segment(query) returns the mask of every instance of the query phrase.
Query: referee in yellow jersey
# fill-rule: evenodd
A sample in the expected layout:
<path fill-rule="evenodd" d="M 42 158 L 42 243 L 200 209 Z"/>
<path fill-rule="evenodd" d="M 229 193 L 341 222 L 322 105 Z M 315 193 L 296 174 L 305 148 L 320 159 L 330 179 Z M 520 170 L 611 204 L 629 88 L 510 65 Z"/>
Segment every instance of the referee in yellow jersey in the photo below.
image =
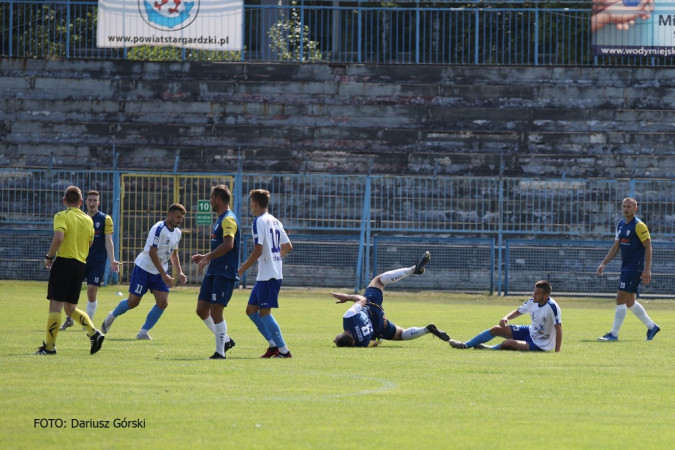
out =
<path fill-rule="evenodd" d="M 85 327 L 91 342 L 90 355 L 99 351 L 105 337 L 102 333 L 95 329 L 88 315 L 76 307 L 78 303 L 85 271 L 85 265 L 89 250 L 94 238 L 94 232 L 92 219 L 80 209 L 82 202 L 82 192 L 77 186 L 71 186 L 66 189 L 63 202 L 66 206 L 65 210 L 56 214 L 54 218 L 54 236 L 48 252 L 45 256 L 44 265 L 50 272 L 47 298 L 50 302 L 47 326 L 46 340 L 43 344 L 34 354 L 41 355 L 56 355 L 55 343 L 64 306 L 68 315 L 75 321 Z"/>

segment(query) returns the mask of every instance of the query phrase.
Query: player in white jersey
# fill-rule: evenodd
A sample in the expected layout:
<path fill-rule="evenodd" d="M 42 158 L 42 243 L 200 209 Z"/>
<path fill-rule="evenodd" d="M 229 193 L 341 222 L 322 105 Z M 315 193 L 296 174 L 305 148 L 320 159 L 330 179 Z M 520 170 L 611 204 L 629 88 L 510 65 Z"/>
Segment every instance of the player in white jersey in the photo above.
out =
<path fill-rule="evenodd" d="M 281 334 L 280 327 L 271 313 L 271 308 L 278 308 L 278 296 L 283 277 L 282 258 L 293 249 L 292 245 L 284 229 L 283 224 L 268 212 L 270 193 L 265 190 L 260 189 L 250 191 L 249 197 L 251 211 L 254 217 L 252 228 L 255 247 L 251 254 L 238 270 L 239 278 L 257 261 L 258 265 L 258 274 L 248 302 L 246 313 L 270 345 L 261 358 L 288 358 L 292 357 Z"/>
<path fill-rule="evenodd" d="M 135 260 L 135 265 L 130 282 L 128 299 L 122 300 L 113 311 L 111 311 L 103 322 L 102 329 L 109 330 L 114 320 L 121 315 L 138 306 L 144 294 L 150 289 L 154 295 L 156 303 L 147 315 L 146 321 L 137 335 L 137 339 L 146 340 L 152 340 L 148 332 L 157 322 L 168 305 L 169 289 L 175 285 L 176 281 L 167 273 L 169 260 L 171 261 L 173 268 L 179 272 L 178 281 L 183 284 L 187 283 L 187 278 L 182 272 L 177 249 L 181 238 L 181 232 L 178 227 L 182 222 L 187 210 L 181 204 L 174 204 L 170 206 L 165 220 L 156 223 L 150 230 L 144 249 Z"/>
<path fill-rule="evenodd" d="M 498 326 L 493 327 L 485 331 L 466 342 L 450 339 L 449 344 L 454 348 L 464 349 L 468 348 L 483 349 L 529 351 L 549 351 L 555 349 L 556 353 L 561 351 L 562 335 L 561 310 L 557 303 L 550 296 L 552 288 L 548 281 L 541 280 L 536 283 L 533 296 L 519 308 L 511 312 L 501 319 Z M 509 325 L 509 320 L 529 313 L 532 321 L 532 325 Z M 484 344 L 497 336 L 507 339 L 499 344 L 491 347 Z"/>

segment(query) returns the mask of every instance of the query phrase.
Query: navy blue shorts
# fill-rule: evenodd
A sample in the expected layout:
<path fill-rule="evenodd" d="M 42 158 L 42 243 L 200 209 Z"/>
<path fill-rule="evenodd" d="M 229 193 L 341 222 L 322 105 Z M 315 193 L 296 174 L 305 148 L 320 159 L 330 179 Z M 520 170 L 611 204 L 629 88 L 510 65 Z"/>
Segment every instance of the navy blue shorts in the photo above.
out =
<path fill-rule="evenodd" d="M 85 274 L 82 280 L 86 279 L 88 285 L 92 285 L 100 287 L 102 281 L 104 276 L 106 264 L 105 262 L 101 263 L 87 263 L 85 267 Z"/>
<path fill-rule="evenodd" d="M 619 286 L 619 291 L 622 291 L 630 293 L 639 293 L 639 286 L 641 279 L 642 272 L 636 271 L 630 271 L 622 271 Z"/>
<path fill-rule="evenodd" d="M 205 301 L 214 304 L 218 304 L 226 307 L 231 299 L 236 281 L 219 275 L 206 275 L 202 282 L 198 299 L 200 301 Z"/>
<path fill-rule="evenodd" d="M 129 292 L 141 298 L 148 290 L 164 292 L 169 292 L 169 288 L 162 279 L 161 274 L 153 274 L 146 271 L 138 266 L 135 266 L 132 273 L 129 288 Z"/>
<path fill-rule="evenodd" d="M 367 300 L 365 309 L 369 316 L 373 325 L 373 337 L 380 338 L 387 340 L 391 340 L 394 338 L 396 331 L 396 325 L 388 320 L 385 315 L 382 305 L 383 301 L 383 293 L 379 288 L 373 287 L 368 287 L 363 295 Z"/>
<path fill-rule="evenodd" d="M 266 281 L 257 281 L 252 290 L 249 299 L 248 304 L 257 306 L 259 310 L 261 309 L 278 308 L 278 296 L 282 282 L 282 280 L 271 279 Z"/>
<path fill-rule="evenodd" d="M 530 351 L 543 351 L 533 341 L 530 334 L 530 325 L 511 325 L 511 328 L 514 340 L 525 341 L 528 345 Z"/>

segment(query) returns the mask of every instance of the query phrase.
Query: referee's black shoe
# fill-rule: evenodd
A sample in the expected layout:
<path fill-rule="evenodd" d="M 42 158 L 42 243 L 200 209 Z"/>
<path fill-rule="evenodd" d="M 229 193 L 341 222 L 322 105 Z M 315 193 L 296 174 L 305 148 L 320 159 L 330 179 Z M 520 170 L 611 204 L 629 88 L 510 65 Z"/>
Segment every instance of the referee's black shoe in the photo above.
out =
<path fill-rule="evenodd" d="M 425 268 L 424 267 L 430 259 L 430 253 L 427 251 L 416 264 L 414 269 L 413 274 L 420 275 L 424 273 L 425 272 Z"/>
<path fill-rule="evenodd" d="M 96 353 L 100 350 L 105 337 L 100 331 L 96 330 L 95 334 L 94 335 L 90 337 L 91 344 L 91 348 L 90 353 L 92 355 Z"/>

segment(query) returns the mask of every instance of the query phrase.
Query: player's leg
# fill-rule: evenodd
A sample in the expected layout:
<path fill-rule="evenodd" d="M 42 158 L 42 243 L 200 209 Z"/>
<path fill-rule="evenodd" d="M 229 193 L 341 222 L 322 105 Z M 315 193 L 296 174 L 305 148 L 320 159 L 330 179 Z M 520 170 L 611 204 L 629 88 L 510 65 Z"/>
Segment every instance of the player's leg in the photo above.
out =
<path fill-rule="evenodd" d="M 277 358 L 291 358 L 292 356 L 285 342 L 278 324 L 271 312 L 272 308 L 278 308 L 278 296 L 281 285 L 281 280 L 272 279 L 265 282 L 260 282 L 261 286 L 258 295 L 258 314 L 260 319 L 267 329 L 276 345 L 279 350 L 279 354 L 274 356 Z"/>
<path fill-rule="evenodd" d="M 508 339 L 494 346 L 485 346 L 484 344 L 480 344 L 474 348 L 478 349 L 506 350 L 523 351 L 530 351 L 530 345 L 525 341 L 510 339 Z"/>
<path fill-rule="evenodd" d="M 55 355 L 56 351 L 55 342 L 58 334 L 63 308 L 63 302 L 49 299 L 49 310 L 46 336 L 42 346 L 34 353 L 38 355 Z M 51 285 L 47 290 L 52 291 L 53 287 Z"/>
<path fill-rule="evenodd" d="M 616 304 L 615 315 L 612 330 L 597 340 L 602 341 L 617 341 L 619 332 L 622 325 L 627 314 L 628 307 L 632 306 L 635 302 L 635 298 L 640 282 L 640 277 L 641 273 L 636 271 L 622 271 L 620 279 L 619 287 L 616 298 Z"/>
<path fill-rule="evenodd" d="M 513 326 L 507 326 L 496 326 L 486 330 L 466 342 L 451 339 L 448 341 L 450 346 L 454 348 L 461 349 L 473 348 L 490 341 L 495 337 L 502 337 L 508 339 L 513 339 Z"/>
<path fill-rule="evenodd" d="M 86 308 L 87 314 L 93 322 L 94 317 L 97 307 L 97 294 L 105 273 L 105 263 L 93 266 L 89 269 L 86 277 L 87 281 L 87 296 L 88 300 Z M 87 265 L 88 268 L 91 265 Z"/>
<path fill-rule="evenodd" d="M 70 290 L 70 279 L 73 275 L 68 262 L 61 258 L 56 258 L 49 273 L 48 288 L 47 299 L 50 301 L 46 335 L 43 345 L 34 354 L 44 355 L 56 354 L 55 343 L 58 333 L 62 317 L 63 303 L 68 297 Z"/>
<path fill-rule="evenodd" d="M 260 287 L 259 282 L 256 282 L 251 292 L 246 310 L 246 314 L 249 318 L 256 326 L 256 327 L 261 334 L 268 342 L 268 348 L 261 358 L 270 358 L 276 356 L 279 352 L 278 348 L 270 332 L 260 318 L 258 304 L 259 303 L 258 296 Z"/>
<path fill-rule="evenodd" d="M 446 342 L 450 340 L 449 336 L 444 331 L 440 330 L 433 324 L 430 324 L 425 327 L 414 327 L 403 329 L 397 326 L 396 329 L 396 333 L 393 340 L 413 340 L 421 337 L 425 335 L 430 333 L 436 336 L 442 340 Z"/>
<path fill-rule="evenodd" d="M 210 314 L 211 300 L 213 293 L 213 277 L 208 275 L 204 277 L 201 285 L 197 304 L 196 313 L 203 321 L 209 330 L 213 333 L 215 333 L 214 321 Z"/>
<path fill-rule="evenodd" d="M 153 340 L 148 333 L 157 323 L 168 306 L 168 299 L 169 293 L 166 287 L 167 291 L 159 290 L 157 285 L 152 288 L 156 303 L 151 309 L 146 317 L 146 321 L 145 322 L 137 334 L 137 339 L 142 340 Z"/>
<path fill-rule="evenodd" d="M 227 324 L 224 317 L 224 309 L 228 304 L 231 298 L 234 288 L 235 280 L 231 280 L 221 276 L 214 277 L 212 299 L 210 307 L 210 314 L 213 319 L 215 328 L 215 333 L 216 350 L 211 359 L 224 359 L 227 350 L 231 349 L 235 344 L 227 333 Z"/>
<path fill-rule="evenodd" d="M 99 351 L 106 336 L 94 328 L 93 323 L 86 313 L 78 309 L 76 303 L 70 303 L 66 302 L 64 305 L 66 311 L 75 322 L 83 326 L 90 340 L 90 354 L 94 354 Z"/>
<path fill-rule="evenodd" d="M 423 274 L 425 270 L 424 267 L 430 259 L 430 254 L 427 250 L 422 256 L 418 262 L 413 266 L 406 268 L 397 269 L 383 273 L 376 277 L 370 282 L 369 287 L 376 287 L 382 290 L 386 285 L 400 281 L 402 279 L 415 274 Z"/>
<path fill-rule="evenodd" d="M 535 350 L 540 350 L 532 341 L 530 334 L 530 325 L 508 325 L 506 326 L 497 326 L 490 329 L 491 335 L 506 338 L 501 343 L 493 346 L 488 346 L 481 342 L 473 345 L 474 349 L 510 350 L 524 351 Z"/>
<path fill-rule="evenodd" d="M 626 307 L 648 328 L 647 332 L 647 336 L 646 340 L 653 340 L 654 336 L 660 331 L 660 327 L 653 322 L 642 305 L 636 300 L 637 293 L 639 292 L 639 283 L 635 293 L 631 298 L 626 301 Z"/>
<path fill-rule="evenodd" d="M 120 301 L 113 311 L 109 312 L 102 324 L 101 329 L 104 334 L 108 334 L 111 326 L 114 320 L 121 315 L 138 306 L 143 296 L 149 289 L 152 278 L 152 274 L 151 274 L 137 266 L 135 266 L 133 270 L 129 286 L 129 295 L 127 299 Z"/>

